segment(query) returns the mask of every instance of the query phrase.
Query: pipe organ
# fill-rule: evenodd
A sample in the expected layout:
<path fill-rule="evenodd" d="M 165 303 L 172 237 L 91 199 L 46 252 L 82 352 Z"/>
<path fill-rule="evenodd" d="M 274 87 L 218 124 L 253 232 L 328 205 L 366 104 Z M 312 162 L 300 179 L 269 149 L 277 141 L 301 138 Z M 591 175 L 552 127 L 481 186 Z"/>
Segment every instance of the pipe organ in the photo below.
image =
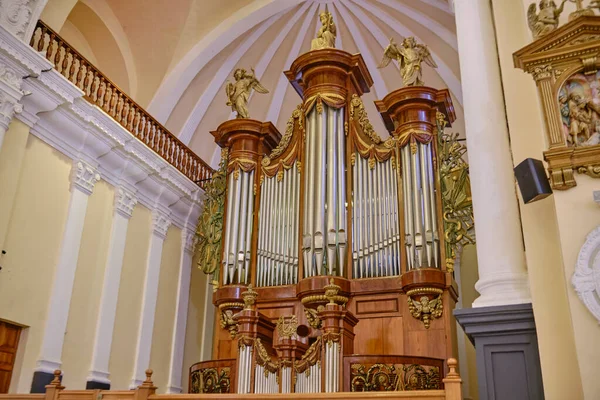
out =
<path fill-rule="evenodd" d="M 421 389 L 440 388 L 447 368 L 443 360 L 453 356 L 455 322 L 451 313 L 458 296 L 453 278 L 453 256 L 472 225 L 459 222 L 471 214 L 467 178 L 457 183 L 449 174 L 440 174 L 448 151 L 461 151 L 455 136 L 443 132 L 455 118 L 449 91 L 414 85 L 396 90 L 375 103 L 390 136 L 383 140 L 373 129 L 361 97 L 374 84 L 362 56 L 331 48 L 313 50 L 298 57 L 285 74 L 302 100 L 287 122 L 283 136 L 271 123 L 242 118 L 225 121 L 211 134 L 224 150 L 220 169 L 207 190 L 207 204 L 222 204 L 222 224 L 200 224 L 199 231 L 219 229 L 218 241 L 201 242 L 200 263 L 216 265 L 213 301 L 218 310 L 221 328 L 214 339 L 214 360 L 206 363 L 226 362 L 232 376 L 231 390 L 240 393 L 300 393 L 374 390 L 366 375 L 354 382 L 342 371 L 368 371 L 377 355 L 407 362 L 403 371 L 413 371 Z M 448 200 L 461 192 L 461 208 L 456 210 Z M 468 166 L 462 162 L 462 177 L 467 176 Z M 400 371 L 396 363 L 387 370 Z M 200 362 L 193 370 L 204 370 Z M 446 240 L 451 230 L 453 241 Z"/>

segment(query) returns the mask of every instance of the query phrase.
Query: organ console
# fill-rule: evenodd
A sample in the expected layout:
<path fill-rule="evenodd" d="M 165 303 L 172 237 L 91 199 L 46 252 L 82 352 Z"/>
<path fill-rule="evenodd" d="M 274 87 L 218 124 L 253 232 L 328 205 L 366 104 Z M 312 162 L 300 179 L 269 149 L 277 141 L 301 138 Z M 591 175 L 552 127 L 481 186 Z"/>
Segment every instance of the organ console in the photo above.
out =
<path fill-rule="evenodd" d="M 326 47 L 300 55 L 285 74 L 302 100 L 289 119 L 282 136 L 272 123 L 243 118 L 225 121 L 212 133 L 223 152 L 221 167 L 208 187 L 205 208 L 199 227 L 201 268 L 212 274 L 215 287 L 213 298 L 221 328 L 215 333 L 213 360 L 195 364 L 190 371 L 190 392 L 296 393 L 383 390 L 441 389 L 447 368 L 443 360 L 455 355 L 455 323 L 452 313 L 458 295 L 453 276 L 454 259 L 460 246 L 471 241 L 472 218 L 467 165 L 462 158 L 463 149 L 454 136 L 443 130 L 456 119 L 449 91 L 414 85 L 395 90 L 375 104 L 391 136 L 383 140 L 372 127 L 361 97 L 374 83 L 361 55 Z"/>

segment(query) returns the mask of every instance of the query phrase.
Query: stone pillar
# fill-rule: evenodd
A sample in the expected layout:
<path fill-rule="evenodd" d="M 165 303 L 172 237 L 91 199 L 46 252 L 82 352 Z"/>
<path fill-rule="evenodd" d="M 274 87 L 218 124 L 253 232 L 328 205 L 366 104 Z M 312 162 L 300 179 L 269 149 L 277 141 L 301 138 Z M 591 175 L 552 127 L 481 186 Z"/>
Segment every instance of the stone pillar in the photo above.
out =
<path fill-rule="evenodd" d="M 531 307 L 528 277 L 525 262 L 520 217 L 516 195 L 505 108 L 492 10 L 490 0 L 454 0 L 463 92 L 465 121 L 477 244 L 479 279 L 474 288 L 482 295 L 474 301 L 472 309 L 456 310 L 454 314 L 476 348 L 479 395 L 480 400 L 493 399 L 543 399 L 543 393 L 535 324 Z M 521 24 L 527 21 L 514 21 Z"/>
<path fill-rule="evenodd" d="M 193 251 L 195 242 L 195 231 L 185 227 L 182 231 L 182 248 L 178 284 L 174 326 L 172 341 L 169 379 L 166 393 L 173 394 L 181 393 L 183 359 L 184 355 L 184 349 L 190 288 L 191 272 Z"/>
<path fill-rule="evenodd" d="M 160 269 L 161 263 L 164 240 L 166 239 L 167 231 L 171 223 L 168 214 L 160 210 L 154 210 L 152 217 L 152 231 L 148 253 L 146 272 L 142 302 L 142 306 L 138 331 L 136 351 L 132 381 L 130 385 L 130 389 L 134 389 L 142 384 L 145 378 L 145 371 L 149 366 L 158 291 Z"/>
<path fill-rule="evenodd" d="M 44 393 L 46 385 L 52 381 L 55 370 L 60 369 L 62 352 L 77 264 L 89 197 L 92 193 L 94 186 L 100 179 L 100 175 L 94 168 L 83 161 L 74 161 L 71 176 L 71 194 L 58 262 L 54 277 L 40 354 L 34 374 L 31 389 L 31 393 Z"/>
<path fill-rule="evenodd" d="M 521 228 L 513 171 L 496 43 L 491 7 L 488 0 L 458 0 L 454 3 L 457 25 L 457 33 L 464 101 L 464 111 L 478 252 L 479 278 L 475 288 L 482 295 L 472 303 L 474 307 L 530 303 L 529 284 L 526 270 Z"/>
<path fill-rule="evenodd" d="M 86 389 L 101 389 L 106 390 L 110 389 L 109 370 L 109 364 L 118 297 L 128 225 L 134 208 L 137 203 L 136 197 L 126 189 L 121 187 L 116 189 L 114 211 L 107 259 L 96 331 L 91 365 L 89 375 L 87 379 Z"/>

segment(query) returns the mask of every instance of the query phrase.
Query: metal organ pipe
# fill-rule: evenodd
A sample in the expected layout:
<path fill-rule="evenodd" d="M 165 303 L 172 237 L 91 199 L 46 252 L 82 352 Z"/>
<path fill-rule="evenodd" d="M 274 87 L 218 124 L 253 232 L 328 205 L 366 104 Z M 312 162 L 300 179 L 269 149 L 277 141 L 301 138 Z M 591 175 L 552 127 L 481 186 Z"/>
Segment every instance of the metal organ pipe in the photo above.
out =
<path fill-rule="evenodd" d="M 322 271 L 325 245 L 327 239 L 323 236 L 326 231 L 325 224 L 325 192 L 326 188 L 325 175 L 326 156 L 324 147 L 326 144 L 325 137 L 327 130 L 327 119 L 328 107 L 323 105 L 324 112 L 317 112 L 317 129 L 314 133 L 316 142 L 315 151 L 314 177 L 313 184 L 316 188 L 315 195 L 311 200 L 315 211 L 314 218 L 314 226 L 313 237 L 315 260 L 314 269 L 314 275 L 321 275 Z"/>
<path fill-rule="evenodd" d="M 327 235 L 326 239 L 327 245 L 327 275 L 333 275 L 336 259 L 337 232 L 335 226 L 337 221 L 335 213 L 336 209 L 336 178 L 337 168 L 335 165 L 337 152 L 336 127 L 336 120 L 333 114 L 335 110 L 329 107 L 325 107 L 326 115 L 326 128 L 321 133 L 323 137 L 326 133 L 327 140 L 324 144 L 327 149 L 323 149 L 327 162 L 326 172 L 327 180 L 325 189 L 326 197 L 325 211 L 327 215 Z"/>
<path fill-rule="evenodd" d="M 235 181 L 231 175 L 228 178 L 228 198 L 226 216 L 227 216 L 225 242 L 223 258 L 223 284 L 227 284 L 228 280 L 230 258 L 229 257 L 229 249 L 232 233 L 232 222 L 233 218 L 230 217 L 231 212 L 233 211 L 232 207 L 234 194 Z"/>
<path fill-rule="evenodd" d="M 337 147 L 337 157 L 336 162 L 338 182 L 336 186 L 338 187 L 337 206 L 337 227 L 338 231 L 337 235 L 338 243 L 338 275 L 342 276 L 346 263 L 347 230 L 346 225 L 346 176 L 345 165 L 346 161 L 345 152 L 345 135 L 342 131 L 344 130 L 344 109 L 339 109 L 334 111 L 336 117 Z"/>

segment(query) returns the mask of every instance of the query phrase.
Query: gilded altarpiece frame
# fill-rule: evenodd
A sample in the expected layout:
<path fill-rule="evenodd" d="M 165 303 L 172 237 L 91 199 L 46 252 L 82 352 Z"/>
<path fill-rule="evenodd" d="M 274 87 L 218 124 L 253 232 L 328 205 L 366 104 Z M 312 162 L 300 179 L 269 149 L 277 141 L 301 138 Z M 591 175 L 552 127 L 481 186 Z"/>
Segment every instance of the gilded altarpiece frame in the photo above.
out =
<path fill-rule="evenodd" d="M 600 176 L 600 16 L 584 16 L 575 19 L 518 51 L 513 55 L 515 66 L 531 74 L 536 82 L 543 112 L 548 148 L 544 153 L 544 158 L 548 165 L 551 184 L 554 189 L 564 190 L 576 186 L 575 172 L 596 178 Z"/>

